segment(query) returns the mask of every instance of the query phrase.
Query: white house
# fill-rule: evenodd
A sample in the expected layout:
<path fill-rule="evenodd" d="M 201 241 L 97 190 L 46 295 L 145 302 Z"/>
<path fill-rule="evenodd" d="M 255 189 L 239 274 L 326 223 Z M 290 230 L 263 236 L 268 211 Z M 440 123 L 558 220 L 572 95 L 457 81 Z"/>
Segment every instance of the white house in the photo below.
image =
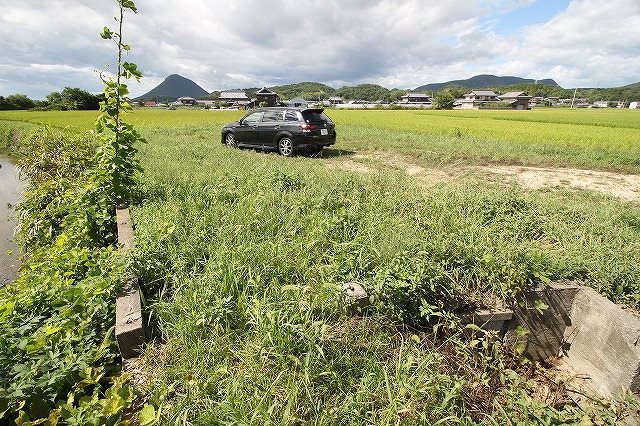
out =
<path fill-rule="evenodd" d="M 640 102 L 638 102 L 634 101 L 629 104 L 629 109 L 640 109 Z"/>

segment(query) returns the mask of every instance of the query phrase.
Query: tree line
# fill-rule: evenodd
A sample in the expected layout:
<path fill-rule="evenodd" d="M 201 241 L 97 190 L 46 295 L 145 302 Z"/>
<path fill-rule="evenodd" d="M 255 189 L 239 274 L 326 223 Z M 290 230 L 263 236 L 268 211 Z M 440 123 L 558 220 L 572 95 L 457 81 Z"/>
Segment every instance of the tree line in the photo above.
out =
<path fill-rule="evenodd" d="M 95 110 L 99 110 L 99 103 L 102 99 L 102 95 L 95 95 L 84 90 L 77 88 L 65 87 L 61 92 L 56 91 L 52 92 L 43 100 L 34 100 L 22 94 L 17 94 L 6 96 L 0 96 L 0 110 Z"/>
<path fill-rule="evenodd" d="M 377 101 L 394 102 L 400 100 L 403 95 L 416 91 L 404 89 L 390 89 L 374 84 L 363 84 L 355 86 L 345 86 L 338 89 L 316 82 L 305 82 L 287 85 L 277 86 L 269 88 L 285 99 L 289 99 L 300 96 L 307 100 L 314 101 L 320 101 L 325 100 L 332 96 L 339 96 L 345 99 L 361 100 L 373 102 Z M 640 101 L 640 83 L 628 86 L 613 88 L 578 88 L 576 98 L 587 98 L 591 103 L 599 100 L 620 101 Z M 475 89 L 492 90 L 499 94 L 514 91 L 525 91 L 530 95 L 536 97 L 549 97 L 572 98 L 574 94 L 574 89 L 566 89 L 561 87 L 537 83 L 528 83 L 515 85 L 493 86 Z M 473 89 L 457 85 L 449 85 L 442 89 L 434 91 L 423 91 L 429 96 L 440 99 L 446 105 L 453 102 L 449 98 L 458 99 Z M 259 88 L 243 89 L 251 97 Z M 215 100 L 220 92 L 214 92 L 211 96 Z"/>

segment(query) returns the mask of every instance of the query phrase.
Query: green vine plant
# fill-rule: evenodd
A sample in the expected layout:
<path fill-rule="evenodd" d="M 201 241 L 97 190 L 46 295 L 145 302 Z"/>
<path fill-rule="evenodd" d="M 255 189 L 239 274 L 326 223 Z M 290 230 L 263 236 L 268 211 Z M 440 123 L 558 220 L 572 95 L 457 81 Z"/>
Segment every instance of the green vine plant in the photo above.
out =
<path fill-rule="evenodd" d="M 107 189 L 106 193 L 111 194 L 116 205 L 128 205 L 133 199 L 136 186 L 136 174 L 142 171 L 139 163 L 135 156 L 137 150 L 134 144 L 145 141 L 132 125 L 123 121 L 122 115 L 132 110 L 128 97 L 129 91 L 123 80 L 134 78 L 139 81 L 142 76 L 135 63 L 123 61 L 123 54 L 130 51 L 130 45 L 123 43 L 122 29 L 125 9 L 137 13 L 137 8 L 132 0 L 117 0 L 119 5 L 119 16 L 114 18 L 118 25 L 118 31 L 113 31 L 105 26 L 100 35 L 104 40 L 112 40 L 116 45 L 118 53 L 117 67 L 115 79 L 105 77 L 104 73 L 99 74 L 105 85 L 104 92 L 104 101 L 100 102 L 100 109 L 101 113 L 95 125 L 95 129 L 102 142 L 97 154 L 97 183 Z"/>

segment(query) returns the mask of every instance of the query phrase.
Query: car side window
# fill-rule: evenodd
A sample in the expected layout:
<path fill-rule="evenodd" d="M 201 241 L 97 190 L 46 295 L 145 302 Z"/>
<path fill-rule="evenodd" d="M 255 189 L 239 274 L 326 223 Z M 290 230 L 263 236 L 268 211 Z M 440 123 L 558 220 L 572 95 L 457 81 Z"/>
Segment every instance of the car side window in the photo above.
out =
<path fill-rule="evenodd" d="M 255 112 L 250 114 L 243 119 L 243 122 L 246 123 L 254 124 L 261 121 L 263 113 L 264 112 Z"/>
<path fill-rule="evenodd" d="M 265 111 L 262 121 L 265 122 L 273 122 L 282 121 L 282 115 L 283 115 L 282 111 L 267 111 L 266 113 Z"/>
<path fill-rule="evenodd" d="M 294 111 L 287 111 L 285 115 L 285 121 L 298 121 L 298 117 L 296 112 Z"/>

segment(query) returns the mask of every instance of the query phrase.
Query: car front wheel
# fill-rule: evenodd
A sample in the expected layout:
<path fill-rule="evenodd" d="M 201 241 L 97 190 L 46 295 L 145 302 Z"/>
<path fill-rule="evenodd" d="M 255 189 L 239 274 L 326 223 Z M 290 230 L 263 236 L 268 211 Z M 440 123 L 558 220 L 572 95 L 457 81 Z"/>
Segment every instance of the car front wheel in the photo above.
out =
<path fill-rule="evenodd" d="M 237 141 L 233 133 L 227 133 L 225 136 L 225 144 L 229 147 L 235 148 L 239 145 L 237 145 Z"/>
<path fill-rule="evenodd" d="M 287 157 L 291 157 L 294 153 L 293 142 L 290 138 L 286 137 L 279 139 L 278 146 L 278 151 L 280 155 Z"/>

